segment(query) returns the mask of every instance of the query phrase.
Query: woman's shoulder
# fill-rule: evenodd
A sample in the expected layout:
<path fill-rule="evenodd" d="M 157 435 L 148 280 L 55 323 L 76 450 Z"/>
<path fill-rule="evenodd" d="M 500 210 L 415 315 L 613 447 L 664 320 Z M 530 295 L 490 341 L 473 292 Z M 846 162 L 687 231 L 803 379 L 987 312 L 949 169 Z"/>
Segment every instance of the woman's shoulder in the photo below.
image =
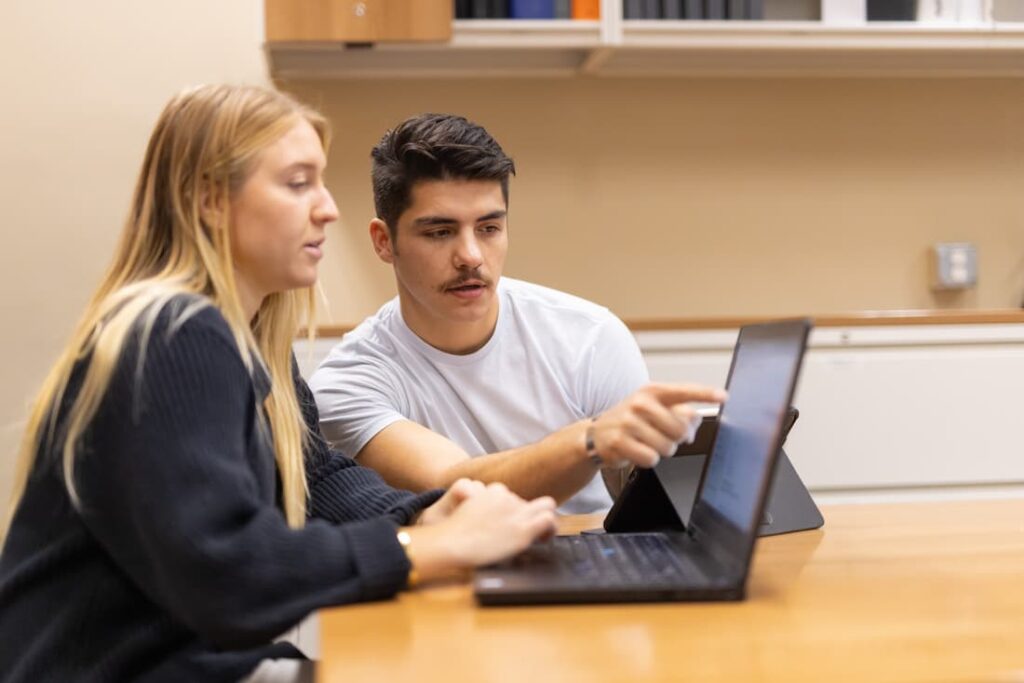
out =
<path fill-rule="evenodd" d="M 229 324 L 221 310 L 207 297 L 195 294 L 179 294 L 160 302 L 154 302 L 149 310 L 135 321 L 137 333 L 143 336 L 158 335 L 169 342 L 178 337 L 186 338 L 209 337 L 220 338 L 235 347 L 234 337 Z"/>
<path fill-rule="evenodd" d="M 177 294 L 154 301 L 134 320 L 125 360 L 136 358 L 141 350 L 144 364 L 164 360 L 176 364 L 184 359 L 207 368 L 219 364 L 237 367 L 244 366 L 235 336 L 223 313 L 213 301 L 204 296 L 192 294 Z"/>
<path fill-rule="evenodd" d="M 236 389 L 258 385 L 253 370 L 243 357 L 231 327 L 220 308 L 208 298 L 189 294 L 177 294 L 151 303 L 131 322 L 131 330 L 117 364 L 111 386 L 122 386 L 132 394 L 145 385 L 147 391 L 156 385 L 169 392 L 174 388 L 191 391 L 204 386 L 208 391 L 214 385 Z"/>

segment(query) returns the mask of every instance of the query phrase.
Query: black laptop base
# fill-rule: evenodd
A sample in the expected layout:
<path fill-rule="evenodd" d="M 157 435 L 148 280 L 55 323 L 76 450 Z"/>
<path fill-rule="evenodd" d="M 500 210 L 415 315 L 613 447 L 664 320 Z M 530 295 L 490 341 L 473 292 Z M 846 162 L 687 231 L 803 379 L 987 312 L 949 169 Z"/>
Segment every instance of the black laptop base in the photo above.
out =
<path fill-rule="evenodd" d="M 673 545 L 690 543 L 684 532 L 665 532 L 656 534 L 609 534 L 602 536 L 559 536 L 546 543 L 536 544 L 520 555 L 491 567 L 492 579 L 478 580 L 475 589 L 477 601 L 486 606 L 517 605 L 687 601 L 737 601 L 745 598 L 743 579 L 725 577 L 710 566 L 702 569 L 690 560 L 690 571 L 683 576 L 659 576 L 657 571 L 645 571 L 639 576 L 613 576 L 599 577 L 582 570 L 578 559 L 580 546 L 587 546 L 591 552 L 600 553 L 604 543 L 658 536 Z"/>
<path fill-rule="evenodd" d="M 745 596 L 742 587 L 728 590 L 707 590 L 692 588 L 682 590 L 664 589 L 649 589 L 642 592 L 629 588 L 619 590 L 595 588 L 589 585 L 575 590 L 570 586 L 559 587 L 555 584 L 550 584 L 544 588 L 534 592 L 527 588 L 513 592 L 505 591 L 489 592 L 486 588 L 476 587 L 475 596 L 480 606 L 521 606 L 580 604 L 603 604 L 659 602 L 723 602 L 742 601 Z"/>

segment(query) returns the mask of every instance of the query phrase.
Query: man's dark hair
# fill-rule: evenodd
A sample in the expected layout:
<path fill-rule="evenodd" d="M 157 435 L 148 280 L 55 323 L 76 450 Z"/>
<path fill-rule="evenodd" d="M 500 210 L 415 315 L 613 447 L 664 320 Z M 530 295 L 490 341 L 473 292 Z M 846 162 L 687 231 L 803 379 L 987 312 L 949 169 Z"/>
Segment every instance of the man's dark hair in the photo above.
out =
<path fill-rule="evenodd" d="M 484 128 L 460 116 L 445 114 L 421 114 L 406 120 L 386 133 L 372 151 L 372 182 L 377 216 L 387 224 L 393 241 L 396 237 L 398 217 L 410 206 L 412 189 L 417 182 L 424 180 L 491 180 L 500 182 L 506 206 L 508 201 L 509 176 L 515 174 L 514 163 Z"/>

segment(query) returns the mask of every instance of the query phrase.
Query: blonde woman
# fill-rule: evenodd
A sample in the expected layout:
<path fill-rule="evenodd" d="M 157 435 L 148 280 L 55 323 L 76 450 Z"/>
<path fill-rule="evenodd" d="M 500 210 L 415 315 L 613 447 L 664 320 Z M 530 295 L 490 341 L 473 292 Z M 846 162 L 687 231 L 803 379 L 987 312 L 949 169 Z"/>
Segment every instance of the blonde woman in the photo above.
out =
<path fill-rule="evenodd" d="M 323 182 L 329 128 L 321 116 L 281 93 L 255 88 L 211 86 L 185 92 L 167 104 L 150 139 L 124 231 L 109 269 L 35 402 L 25 434 L 12 510 L 0 558 L 0 681 L 239 681 L 270 662 L 302 658 L 298 649 L 273 639 L 319 607 L 388 597 L 405 587 L 509 556 L 554 530 L 554 502 L 548 497 L 525 502 L 501 486 L 461 480 L 448 491 L 416 495 L 388 487 L 376 474 L 329 450 L 318 432 L 315 403 L 293 364 L 291 341 L 308 316 L 327 224 L 337 219 L 337 209 Z"/>

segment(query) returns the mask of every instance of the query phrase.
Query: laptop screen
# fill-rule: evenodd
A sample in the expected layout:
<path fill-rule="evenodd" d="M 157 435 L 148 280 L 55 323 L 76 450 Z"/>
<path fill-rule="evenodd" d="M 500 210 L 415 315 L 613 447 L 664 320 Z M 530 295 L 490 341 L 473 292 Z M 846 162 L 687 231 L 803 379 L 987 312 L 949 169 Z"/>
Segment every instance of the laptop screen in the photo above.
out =
<path fill-rule="evenodd" d="M 729 398 L 720 412 L 718 432 L 698 499 L 745 533 L 752 533 L 759 522 L 762 491 L 770 474 L 769 467 L 780 441 L 784 415 L 790 402 L 803 351 L 806 328 L 802 325 L 783 325 L 774 329 L 768 326 L 753 326 L 742 333 L 736 347 L 728 386 Z"/>

